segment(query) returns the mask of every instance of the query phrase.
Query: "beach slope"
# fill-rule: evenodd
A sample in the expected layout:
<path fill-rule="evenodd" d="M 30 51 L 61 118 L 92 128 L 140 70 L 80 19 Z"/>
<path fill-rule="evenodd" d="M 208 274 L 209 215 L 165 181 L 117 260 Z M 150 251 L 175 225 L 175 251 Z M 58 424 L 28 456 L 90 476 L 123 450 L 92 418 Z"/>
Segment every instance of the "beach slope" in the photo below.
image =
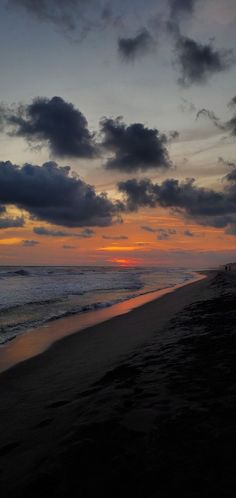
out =
<path fill-rule="evenodd" d="M 128 313 L 64 339 L 42 354 L 0 375 L 1 404 L 0 409 L 1 442 L 0 449 L 1 497 L 28 498 L 65 497 L 69 496 L 123 498 L 130 497 L 187 498 L 208 497 L 231 498 L 235 495 L 236 481 L 235 443 L 236 439 L 235 413 L 236 403 L 235 367 L 236 363 L 236 272 L 211 272 L 205 280 L 188 285 Z"/>

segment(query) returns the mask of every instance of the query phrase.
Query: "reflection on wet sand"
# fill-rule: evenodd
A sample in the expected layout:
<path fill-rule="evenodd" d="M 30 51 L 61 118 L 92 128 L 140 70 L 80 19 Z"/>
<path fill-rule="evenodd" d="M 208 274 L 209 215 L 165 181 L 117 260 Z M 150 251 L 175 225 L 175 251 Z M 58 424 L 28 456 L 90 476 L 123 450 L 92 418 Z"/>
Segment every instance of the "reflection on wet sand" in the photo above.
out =
<path fill-rule="evenodd" d="M 50 322 L 45 325 L 20 335 L 11 342 L 8 343 L 0 348 L 0 372 L 4 371 L 21 362 L 38 355 L 50 347 L 55 342 L 62 338 L 97 324 L 108 320 L 113 317 L 128 313 L 133 309 L 141 306 L 147 303 L 186 285 L 182 283 L 170 288 L 163 289 L 158 291 L 139 296 L 130 300 L 124 301 L 109 308 L 99 309 L 94 311 L 60 319 Z M 193 279 L 187 284 L 206 278 L 200 274 L 196 274 Z"/>

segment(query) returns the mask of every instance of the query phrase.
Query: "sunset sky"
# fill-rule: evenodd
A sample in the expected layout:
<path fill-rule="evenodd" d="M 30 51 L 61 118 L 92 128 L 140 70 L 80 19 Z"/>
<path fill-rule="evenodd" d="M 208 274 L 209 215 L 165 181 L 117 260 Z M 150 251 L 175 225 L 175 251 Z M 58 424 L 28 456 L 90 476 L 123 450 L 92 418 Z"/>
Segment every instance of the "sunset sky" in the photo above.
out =
<path fill-rule="evenodd" d="M 205 267 L 236 260 L 236 0 L 66 0 L 2 0 L 0 8 L 1 29 L 0 36 L 1 70 L 0 125 L 1 154 L 0 161 L 0 265 L 12 265 L 156 265 L 194 267 Z"/>

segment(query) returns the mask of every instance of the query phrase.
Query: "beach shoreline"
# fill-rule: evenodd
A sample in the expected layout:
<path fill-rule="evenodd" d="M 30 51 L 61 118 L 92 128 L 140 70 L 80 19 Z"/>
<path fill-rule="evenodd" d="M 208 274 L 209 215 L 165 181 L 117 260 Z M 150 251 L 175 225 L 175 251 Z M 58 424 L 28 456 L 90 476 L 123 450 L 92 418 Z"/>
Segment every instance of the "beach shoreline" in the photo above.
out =
<path fill-rule="evenodd" d="M 235 483 L 235 468 L 232 450 L 236 436 L 234 427 L 235 391 L 234 367 L 236 351 L 234 333 L 236 322 L 234 308 L 236 289 L 236 276 L 233 272 L 211 271 L 205 279 L 188 285 L 134 310 L 67 337 L 53 344 L 47 351 L 0 374 L 1 403 L 0 410 L 0 421 L 2 432 L 0 451 L 0 477 L 2 496 L 6 498 L 46 498 L 82 495 L 87 498 L 98 496 L 120 498 L 126 496 L 166 497 L 172 496 L 208 498 L 212 494 L 218 498 L 231 498 Z"/>
<path fill-rule="evenodd" d="M 113 318 L 131 312 L 138 307 L 144 306 L 147 303 L 160 298 L 165 295 L 176 291 L 177 289 L 198 281 L 205 278 L 204 272 L 195 272 L 191 280 L 155 291 L 148 292 L 114 305 L 108 308 L 104 308 L 87 312 L 82 314 L 77 314 L 63 318 L 55 319 L 44 325 L 27 330 L 20 334 L 10 341 L 1 346 L 0 351 L 0 374 L 22 362 L 39 355 L 42 354 L 55 343 L 72 334 L 78 333 L 83 330 L 88 329 Z"/>

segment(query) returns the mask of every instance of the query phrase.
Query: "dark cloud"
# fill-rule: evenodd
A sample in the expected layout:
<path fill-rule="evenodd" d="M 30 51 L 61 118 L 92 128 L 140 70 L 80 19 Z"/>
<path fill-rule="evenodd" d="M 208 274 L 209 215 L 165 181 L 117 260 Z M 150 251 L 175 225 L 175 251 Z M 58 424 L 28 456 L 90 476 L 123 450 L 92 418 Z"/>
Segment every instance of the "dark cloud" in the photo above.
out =
<path fill-rule="evenodd" d="M 151 228 L 153 227 L 148 226 L 144 225 L 146 226 L 142 226 L 140 227 L 141 229 L 150 233 L 155 233 L 156 231 L 156 229 Z"/>
<path fill-rule="evenodd" d="M 97 149 L 95 145 L 93 135 L 89 132 L 87 121 L 83 114 L 70 103 L 66 102 L 60 97 L 55 96 L 51 99 L 43 98 L 35 98 L 32 103 L 26 106 L 20 105 L 8 108 L 3 106 L 0 109 L 0 119 L 5 125 L 6 129 L 10 129 L 10 135 L 19 136 L 24 137 L 29 143 L 43 144 L 47 144 L 52 155 L 59 157 L 91 158 L 97 156 Z"/>
<path fill-rule="evenodd" d="M 174 141 L 178 140 L 180 135 L 180 133 L 178 131 L 174 130 L 169 133 L 168 142 L 171 143 Z"/>
<path fill-rule="evenodd" d="M 168 240 L 172 235 L 176 235 L 176 230 L 174 229 L 167 229 L 159 228 L 161 229 L 157 229 L 158 234 L 157 236 L 157 240 Z"/>
<path fill-rule="evenodd" d="M 95 232 L 91 229 L 87 228 L 85 229 L 77 235 L 79 236 L 77 237 L 84 238 L 90 238 L 94 236 L 95 234 Z"/>
<path fill-rule="evenodd" d="M 193 232 L 189 230 L 185 230 L 184 233 L 185 236 L 188 237 L 194 237 L 194 233 Z"/>
<path fill-rule="evenodd" d="M 0 229 L 15 228 L 19 228 L 24 226 L 25 222 L 24 218 L 22 217 L 12 218 L 7 217 L 3 218 L 0 218 Z"/>
<path fill-rule="evenodd" d="M 139 181 L 135 179 L 128 179 L 130 180 L 119 182 L 118 185 L 118 190 L 125 195 L 126 199 L 126 209 L 129 211 L 135 211 L 142 207 L 156 207 L 157 203 L 157 199 L 154 184 L 148 179 L 143 179 Z"/>
<path fill-rule="evenodd" d="M 0 216 L 6 212 L 6 207 L 1 205 L 0 206 Z"/>
<path fill-rule="evenodd" d="M 226 129 L 230 131 L 233 136 L 235 136 L 236 134 L 236 113 L 226 124 Z"/>
<path fill-rule="evenodd" d="M 128 237 L 126 236 L 112 236 L 102 235 L 102 238 L 106 240 L 128 240 Z"/>
<path fill-rule="evenodd" d="M 79 233 L 64 231 L 59 230 L 59 231 L 54 230 L 45 228 L 46 227 L 34 227 L 33 230 L 36 234 L 41 236 L 60 237 L 66 237 L 87 238 L 91 238 L 95 233 L 93 230 L 89 229 L 85 229 Z"/>
<path fill-rule="evenodd" d="M 35 240 L 23 240 L 22 242 L 22 246 L 24 247 L 31 248 L 39 244 L 39 242 Z"/>
<path fill-rule="evenodd" d="M 70 235 L 70 233 L 69 232 L 50 230 L 43 227 L 34 227 L 33 230 L 34 233 L 41 236 L 59 237 L 66 237 Z"/>
<path fill-rule="evenodd" d="M 173 21 L 174 20 L 181 18 L 182 16 L 186 14 L 190 15 L 193 14 L 195 6 L 198 0 L 169 0 L 170 8 L 170 17 Z"/>
<path fill-rule="evenodd" d="M 196 186 L 194 179 L 189 179 L 183 182 L 173 179 L 166 180 L 161 184 L 152 183 L 149 179 L 138 181 L 135 179 L 131 179 L 126 182 L 120 182 L 118 185 L 119 191 L 123 193 L 126 199 L 127 210 L 134 211 L 142 207 L 155 207 L 159 206 L 171 209 L 188 219 L 193 220 L 200 225 L 211 226 L 218 228 L 227 228 L 236 223 L 236 170 L 232 170 L 224 179 L 224 190 L 220 192 L 210 189 Z"/>
<path fill-rule="evenodd" d="M 204 108 L 197 112 L 196 119 L 197 121 L 200 116 L 204 116 L 208 118 L 217 128 L 223 131 L 224 129 L 225 131 L 225 125 L 221 123 L 220 119 L 216 116 L 214 112 Z"/>
<path fill-rule="evenodd" d="M 236 96 L 234 96 L 231 100 L 228 105 L 229 108 L 234 108 L 236 105 Z"/>
<path fill-rule="evenodd" d="M 41 166 L 35 166 L 30 164 L 26 164 L 21 168 L 9 162 L 0 162 L 0 203 L 4 205 L 8 205 L 12 204 L 29 212 L 33 218 L 51 223 L 57 225 L 72 227 L 97 226 L 109 226 L 121 211 L 123 206 L 119 203 L 114 203 L 104 194 L 97 195 L 93 187 L 87 184 L 76 175 L 71 175 L 70 166 L 60 167 L 55 163 L 51 162 L 46 163 Z"/>
<path fill-rule="evenodd" d="M 199 43 L 192 39 L 178 34 L 176 45 L 176 53 L 177 61 L 180 71 L 180 75 L 179 82 L 182 86 L 187 87 L 191 86 L 193 84 L 203 84 L 214 74 L 225 71 L 231 67 L 233 63 L 233 54 L 231 50 L 217 50 L 210 44 L 205 44 Z"/>
<path fill-rule="evenodd" d="M 155 42 L 150 32 L 146 29 L 142 29 L 136 36 L 132 37 L 123 38 L 119 38 L 118 43 L 118 49 L 121 56 L 125 61 L 132 61 L 138 57 L 144 55 L 153 50 L 155 46 Z"/>
<path fill-rule="evenodd" d="M 141 226 L 141 230 L 142 229 L 150 233 L 156 233 L 158 234 L 157 237 L 158 240 L 166 240 L 170 238 L 170 236 L 177 234 L 175 229 L 169 229 L 159 228 L 153 229 L 152 227 L 148 226 Z"/>
<path fill-rule="evenodd" d="M 169 0 L 169 4 L 170 10 L 169 17 L 166 24 L 167 30 L 170 34 L 176 38 L 180 37 L 181 35 L 180 25 L 182 20 L 184 20 L 188 17 L 192 16 L 194 12 L 195 5 L 199 0 Z"/>
<path fill-rule="evenodd" d="M 113 15 L 112 11 L 107 2 L 102 0 L 6 0 L 6 4 L 8 7 L 17 8 L 28 13 L 34 18 L 39 21 L 49 23 L 53 25 L 64 33 L 71 36 L 77 40 L 83 39 L 87 33 L 93 29 L 99 29 L 103 28 L 108 24 L 115 24 L 116 19 L 117 17 Z"/>
<path fill-rule="evenodd" d="M 66 249 L 67 250 L 76 248 L 76 246 L 70 245 L 65 244 L 64 246 L 63 244 L 63 249 Z"/>
<path fill-rule="evenodd" d="M 227 167 L 228 167 L 232 168 L 236 170 L 236 163 L 232 161 L 227 161 L 225 160 L 221 157 L 218 158 L 218 163 L 219 163 Z"/>
<path fill-rule="evenodd" d="M 79 233 L 64 231 L 57 231 L 49 229 L 47 229 L 44 227 L 35 227 L 33 230 L 36 234 L 45 236 L 58 237 L 66 237 L 85 238 L 90 238 L 94 236 L 95 232 L 92 230 L 87 228 L 83 230 Z"/>
<path fill-rule="evenodd" d="M 234 97 L 230 102 L 228 105 L 229 108 L 234 110 L 234 112 L 232 118 L 226 122 L 222 122 L 216 115 L 214 112 L 204 108 L 198 111 L 197 116 L 196 114 L 196 119 L 203 115 L 210 119 L 215 126 L 219 129 L 223 131 L 229 131 L 234 137 L 236 134 L 236 108 L 235 110 L 236 102 L 236 97 Z M 234 163 L 228 163 L 228 165 L 234 166 Z M 223 158 L 219 158 L 221 162 L 225 161 L 221 159 Z"/>
<path fill-rule="evenodd" d="M 153 168 L 158 169 L 166 169 L 172 166 L 171 164 L 166 146 L 168 139 L 164 134 L 160 134 L 157 129 L 151 129 L 146 127 L 140 123 L 135 123 L 127 126 L 123 121 L 121 117 L 114 119 L 105 118 L 100 122 L 102 135 L 102 141 L 101 146 L 109 152 L 113 153 L 112 157 L 108 159 L 105 165 L 106 169 L 115 169 L 129 173 L 140 170 L 143 171 Z"/>

